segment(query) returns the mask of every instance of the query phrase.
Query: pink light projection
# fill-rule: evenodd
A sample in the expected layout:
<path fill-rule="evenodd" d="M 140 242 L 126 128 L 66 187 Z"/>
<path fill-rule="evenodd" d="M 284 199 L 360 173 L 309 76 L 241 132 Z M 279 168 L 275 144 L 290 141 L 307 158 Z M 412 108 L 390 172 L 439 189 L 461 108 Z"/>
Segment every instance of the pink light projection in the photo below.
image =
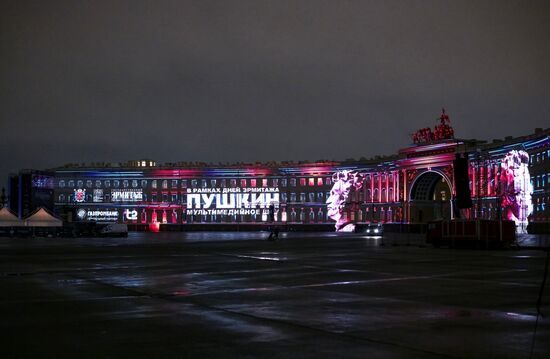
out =
<path fill-rule="evenodd" d="M 443 107 L 442 113 L 439 119 L 440 123 L 436 125 L 433 131 L 429 127 L 420 129 L 411 135 L 412 139 L 415 144 L 441 140 L 450 139 L 454 138 L 454 130 L 451 124 L 450 118 L 446 113 Z"/>
<path fill-rule="evenodd" d="M 334 184 L 326 201 L 327 205 L 327 213 L 330 218 L 336 221 L 335 227 L 337 232 L 355 232 L 355 224 L 344 215 L 344 211 L 346 206 L 346 202 L 352 192 L 360 190 L 363 184 L 363 175 L 349 170 L 345 170 L 334 173 L 332 177 Z"/>
<path fill-rule="evenodd" d="M 529 156 L 527 152 L 523 151 L 512 150 L 506 154 L 501 163 L 502 168 L 500 181 L 502 188 L 501 196 L 505 219 L 513 220 L 517 226 L 527 225 L 528 221 L 528 216 L 533 212 L 533 207 L 531 195 L 533 191 L 528 166 L 529 160 Z"/>

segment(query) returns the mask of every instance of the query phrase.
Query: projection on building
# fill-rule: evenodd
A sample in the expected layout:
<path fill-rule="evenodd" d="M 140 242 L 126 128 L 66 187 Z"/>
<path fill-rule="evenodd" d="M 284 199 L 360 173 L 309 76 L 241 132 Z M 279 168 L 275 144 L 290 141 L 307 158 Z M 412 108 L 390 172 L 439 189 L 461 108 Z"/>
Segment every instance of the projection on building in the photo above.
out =
<path fill-rule="evenodd" d="M 363 177 L 360 173 L 344 170 L 333 174 L 332 178 L 334 183 L 329 196 L 326 201 L 327 205 L 327 213 L 330 218 L 336 221 L 335 228 L 337 232 L 355 232 L 355 224 L 346 216 L 346 202 L 352 192 L 361 190 L 363 183 Z"/>
<path fill-rule="evenodd" d="M 187 189 L 187 213 L 193 215 L 252 215 L 261 214 L 263 209 L 267 209 L 272 204 L 278 207 L 279 201 L 279 188 L 275 187 L 257 188 L 197 188 Z"/>
<path fill-rule="evenodd" d="M 513 220 L 517 226 L 525 227 L 528 222 L 528 217 L 533 211 L 532 197 L 533 189 L 530 179 L 530 175 L 528 167 L 529 163 L 529 156 L 527 152 L 520 150 L 513 150 L 508 152 L 501 162 L 501 180 L 502 192 L 501 192 L 504 217 L 509 220 Z"/>

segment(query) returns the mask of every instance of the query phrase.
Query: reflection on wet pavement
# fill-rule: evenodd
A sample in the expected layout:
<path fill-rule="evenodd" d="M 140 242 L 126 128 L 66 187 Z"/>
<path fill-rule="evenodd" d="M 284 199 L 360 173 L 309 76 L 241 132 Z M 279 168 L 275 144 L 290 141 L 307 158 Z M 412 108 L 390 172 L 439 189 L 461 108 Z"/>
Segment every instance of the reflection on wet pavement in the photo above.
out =
<path fill-rule="evenodd" d="M 300 358 L 339 357 L 352 358 L 503 357 L 520 358 L 529 356 L 536 316 L 535 307 L 543 272 L 545 253 L 539 250 L 513 250 L 488 251 L 437 249 L 415 245 L 381 246 L 381 239 L 350 235 L 289 233 L 274 243 L 265 241 L 266 233 L 133 233 L 125 239 L 0 239 L 0 308 L 2 332 L 0 358 L 31 358 L 35 357 L 76 358 L 122 357 L 155 358 L 165 357 Z M 550 353 L 550 325 L 546 317 L 539 318 L 534 357 L 547 357 Z M 541 311 L 548 312 L 548 286 Z"/>

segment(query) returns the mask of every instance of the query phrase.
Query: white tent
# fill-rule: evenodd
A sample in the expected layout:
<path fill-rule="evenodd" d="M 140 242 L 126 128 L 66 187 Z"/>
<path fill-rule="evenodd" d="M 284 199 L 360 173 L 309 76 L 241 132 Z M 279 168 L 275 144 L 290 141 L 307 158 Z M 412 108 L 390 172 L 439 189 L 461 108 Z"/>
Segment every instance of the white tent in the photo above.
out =
<path fill-rule="evenodd" d="M 0 227 L 10 227 L 23 226 L 24 222 L 11 212 L 7 207 L 4 207 L 0 209 Z"/>
<path fill-rule="evenodd" d="M 25 226 L 34 227 L 61 227 L 63 221 L 53 216 L 49 213 L 43 208 L 39 208 L 39 209 L 25 219 Z"/>

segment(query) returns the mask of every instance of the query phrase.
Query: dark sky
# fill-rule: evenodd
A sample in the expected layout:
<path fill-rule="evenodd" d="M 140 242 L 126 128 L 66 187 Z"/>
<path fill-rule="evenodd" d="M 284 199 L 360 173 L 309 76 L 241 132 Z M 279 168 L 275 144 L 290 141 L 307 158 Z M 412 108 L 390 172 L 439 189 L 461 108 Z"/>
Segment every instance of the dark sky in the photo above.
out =
<path fill-rule="evenodd" d="M 550 1 L 346 1 L 342 0 L 160 1 L 73 1 L 5 1 L 0 2 L 0 151 L 0 175 L 3 183 L 6 173 L 23 168 L 46 168 L 70 162 L 110 161 L 115 162 L 146 157 L 161 161 L 249 161 L 342 159 L 393 153 L 410 143 L 409 134 L 419 127 L 434 126 L 442 105 L 448 109 L 457 137 L 487 139 L 531 133 L 535 127 L 550 127 Z"/>

